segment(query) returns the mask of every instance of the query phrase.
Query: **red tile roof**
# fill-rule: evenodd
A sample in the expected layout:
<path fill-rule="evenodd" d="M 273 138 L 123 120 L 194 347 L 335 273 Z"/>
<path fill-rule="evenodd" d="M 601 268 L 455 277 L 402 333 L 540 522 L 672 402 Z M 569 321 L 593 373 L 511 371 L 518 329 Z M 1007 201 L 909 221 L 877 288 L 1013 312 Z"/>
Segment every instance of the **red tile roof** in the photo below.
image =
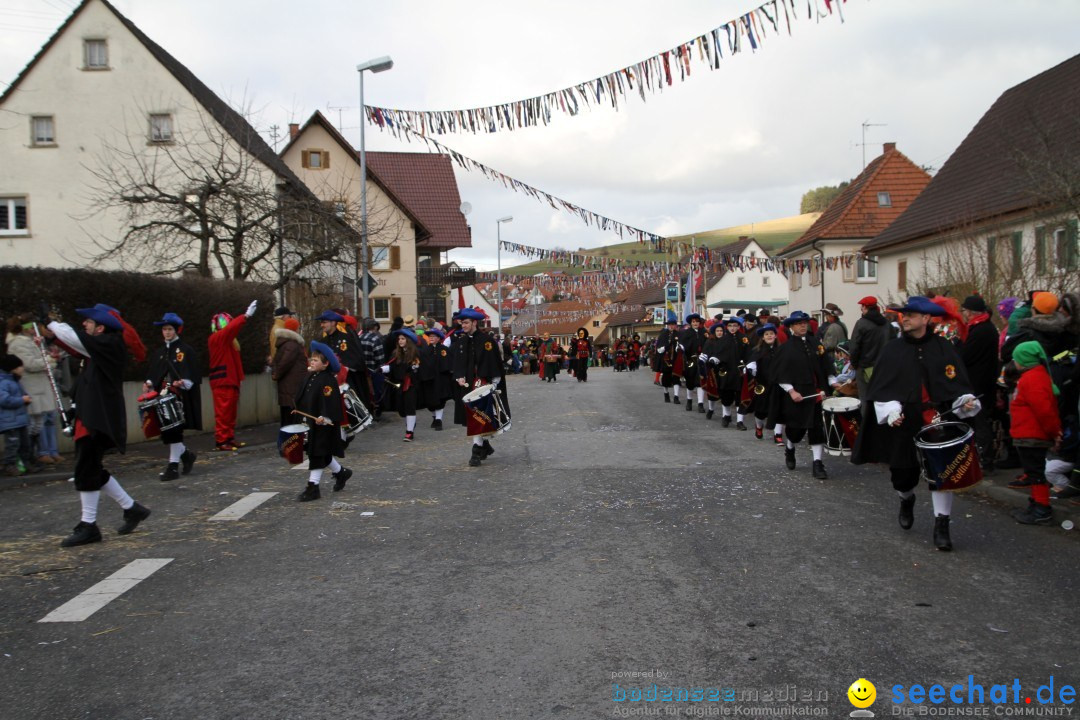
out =
<path fill-rule="evenodd" d="M 1057 158 L 1072 158 L 1073 164 L 1080 151 L 1080 134 L 1077 130 L 1075 110 L 1080 99 L 1080 54 L 1002 93 L 946 162 L 924 191 L 899 218 L 863 248 L 871 251 L 1039 206 L 1051 204 L 1050 200 L 1032 184 L 1033 165 L 1040 161 L 1054 163 Z"/>
<path fill-rule="evenodd" d="M 781 256 L 802 250 L 811 245 L 815 240 L 872 238 L 893 223 L 912 203 L 931 181 L 930 175 L 897 150 L 894 143 L 885 143 L 883 154 L 874 159 L 834 200 L 804 234 L 777 254 Z M 892 206 L 880 207 L 878 201 L 878 192 L 889 192 Z"/>
<path fill-rule="evenodd" d="M 424 247 L 442 249 L 471 247 L 471 231 L 460 209 L 461 200 L 450 157 L 444 154 L 396 152 L 367 152 L 367 163 L 391 189 L 420 219 L 431 235 L 420 244 Z"/>

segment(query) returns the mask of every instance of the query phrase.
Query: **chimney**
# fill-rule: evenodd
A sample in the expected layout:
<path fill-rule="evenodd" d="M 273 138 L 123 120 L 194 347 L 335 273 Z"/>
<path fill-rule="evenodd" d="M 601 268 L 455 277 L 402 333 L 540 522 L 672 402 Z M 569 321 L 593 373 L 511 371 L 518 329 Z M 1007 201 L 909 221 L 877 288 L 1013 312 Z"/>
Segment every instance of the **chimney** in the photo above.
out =
<path fill-rule="evenodd" d="M 883 153 L 887 153 L 896 149 L 896 142 L 888 142 L 883 144 Z"/>
<path fill-rule="evenodd" d="M 290 140 L 295 139 L 299 133 L 299 123 L 288 123 Z"/>

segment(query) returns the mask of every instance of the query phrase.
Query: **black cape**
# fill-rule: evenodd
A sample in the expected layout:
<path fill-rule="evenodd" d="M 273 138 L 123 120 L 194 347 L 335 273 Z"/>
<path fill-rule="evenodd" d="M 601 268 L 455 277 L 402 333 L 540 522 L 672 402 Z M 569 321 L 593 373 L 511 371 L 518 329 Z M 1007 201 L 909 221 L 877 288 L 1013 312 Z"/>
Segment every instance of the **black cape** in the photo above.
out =
<path fill-rule="evenodd" d="M 297 415 L 297 421 L 303 420 L 308 423 L 309 429 L 306 449 L 309 456 L 329 456 L 344 457 L 346 443 L 341 437 L 340 428 L 345 418 L 344 407 L 336 378 L 328 369 L 309 374 L 296 398 L 295 409 L 316 417 L 325 417 L 333 421 L 334 425 L 317 425 L 314 421 Z"/>
<path fill-rule="evenodd" d="M 828 389 L 828 365 L 824 346 L 815 338 L 808 334 L 802 338 L 792 335 L 775 353 L 770 363 L 770 381 L 771 385 L 789 384 L 803 396 L 809 396 Z M 774 386 L 771 396 L 768 422 L 770 427 L 778 423 L 795 428 L 813 428 L 814 413 L 821 411 L 820 406 L 821 398 L 806 400 L 795 404 L 788 393 Z"/>
<path fill-rule="evenodd" d="M 467 382 L 462 394 L 466 394 L 480 385 L 491 383 L 494 379 L 503 377 L 503 369 L 501 355 L 498 348 L 498 344 L 489 333 L 478 330 L 471 336 L 463 332 L 456 335 L 452 346 L 453 354 L 453 376 L 456 385 L 458 379 L 463 379 Z M 464 402 L 456 402 L 454 424 L 466 425 L 466 420 Z M 499 382 L 499 391 L 509 416 L 510 410 L 505 382 Z"/>
<path fill-rule="evenodd" d="M 887 343 L 878 357 L 862 408 L 863 415 L 851 460 L 853 464 L 886 463 L 891 467 L 911 469 L 918 466 L 914 437 L 925 424 L 923 411 L 931 408 L 939 412 L 950 410 L 956 398 L 973 392 L 966 371 L 954 344 L 929 331 L 920 340 L 904 335 Z M 874 402 L 900 401 L 903 406 L 904 422 L 897 428 L 877 423 Z M 923 387 L 929 396 L 929 408 L 923 400 Z"/>
<path fill-rule="evenodd" d="M 185 420 L 184 429 L 202 430 L 201 376 L 199 359 L 194 349 L 179 338 L 168 345 L 164 345 L 156 349 L 150 358 L 148 377 L 154 389 L 160 392 L 163 382 L 178 380 L 190 380 L 193 384 L 189 390 L 174 391 L 180 395 L 183 405 Z"/>
<path fill-rule="evenodd" d="M 89 356 L 88 362 L 76 379 L 74 396 L 76 418 L 94 435 L 123 452 L 126 448 L 126 412 L 123 391 L 123 375 L 128 356 L 127 347 L 120 332 L 108 330 L 101 334 L 88 335 L 80 325 L 72 327 Z"/>

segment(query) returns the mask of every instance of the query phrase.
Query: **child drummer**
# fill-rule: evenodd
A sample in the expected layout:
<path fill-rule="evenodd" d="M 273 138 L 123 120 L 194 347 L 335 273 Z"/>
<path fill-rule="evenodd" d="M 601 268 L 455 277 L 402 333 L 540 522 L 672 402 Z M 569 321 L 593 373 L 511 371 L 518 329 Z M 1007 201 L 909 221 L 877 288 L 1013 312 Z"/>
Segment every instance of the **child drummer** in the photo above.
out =
<path fill-rule="evenodd" d="M 342 429 L 345 419 L 344 405 L 336 377 L 341 368 L 336 356 L 329 346 L 314 340 L 310 345 L 310 357 L 308 361 L 308 376 L 296 399 L 294 412 L 303 416 L 309 427 L 306 447 L 309 460 L 309 479 L 304 491 L 296 498 L 302 503 L 320 498 L 320 483 L 325 469 L 329 468 L 334 479 L 334 491 L 340 491 L 352 475 L 352 471 L 342 466 L 336 458 L 344 458 L 346 445 Z"/>

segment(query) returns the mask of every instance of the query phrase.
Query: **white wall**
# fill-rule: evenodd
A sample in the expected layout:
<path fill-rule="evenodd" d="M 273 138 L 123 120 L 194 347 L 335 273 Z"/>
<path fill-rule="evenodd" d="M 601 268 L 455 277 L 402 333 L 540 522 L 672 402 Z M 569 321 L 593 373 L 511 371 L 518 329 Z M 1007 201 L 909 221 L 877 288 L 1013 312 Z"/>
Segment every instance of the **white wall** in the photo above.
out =
<path fill-rule="evenodd" d="M 823 269 L 822 274 L 824 285 L 824 303 L 834 303 L 843 311 L 845 324 L 851 325 L 850 318 L 857 318 L 861 314 L 857 301 L 868 295 L 881 296 L 881 284 L 880 277 L 872 280 L 850 280 L 855 273 L 854 267 L 848 279 L 845 279 L 843 268 L 833 270 Z M 824 307 L 822 296 L 823 291 L 821 284 L 811 285 L 812 274 L 808 271 L 802 273 L 799 279 L 802 285 L 797 289 L 791 289 L 791 275 L 783 281 L 788 283 L 789 293 L 788 306 L 783 312 L 787 314 L 795 310 L 813 313 Z M 840 257 L 845 253 L 858 251 L 868 241 L 861 239 L 839 242 L 819 243 L 819 248 L 824 250 L 826 258 Z M 808 260 L 820 254 L 811 247 L 798 253 L 785 256 L 788 260 Z"/>
<path fill-rule="evenodd" d="M 778 272 L 756 268 L 744 270 L 734 269 L 725 273 L 722 278 L 707 290 L 706 297 L 707 315 L 712 317 L 724 309 L 710 307 L 716 302 L 729 300 L 755 302 L 770 302 L 777 306 L 784 306 L 788 299 L 788 290 L 787 279 Z M 746 255 L 753 254 L 761 259 L 769 257 L 756 242 L 751 242 L 741 254 Z M 736 310 L 743 307 L 736 302 L 729 306 Z M 743 286 L 739 285 L 741 279 Z"/>

